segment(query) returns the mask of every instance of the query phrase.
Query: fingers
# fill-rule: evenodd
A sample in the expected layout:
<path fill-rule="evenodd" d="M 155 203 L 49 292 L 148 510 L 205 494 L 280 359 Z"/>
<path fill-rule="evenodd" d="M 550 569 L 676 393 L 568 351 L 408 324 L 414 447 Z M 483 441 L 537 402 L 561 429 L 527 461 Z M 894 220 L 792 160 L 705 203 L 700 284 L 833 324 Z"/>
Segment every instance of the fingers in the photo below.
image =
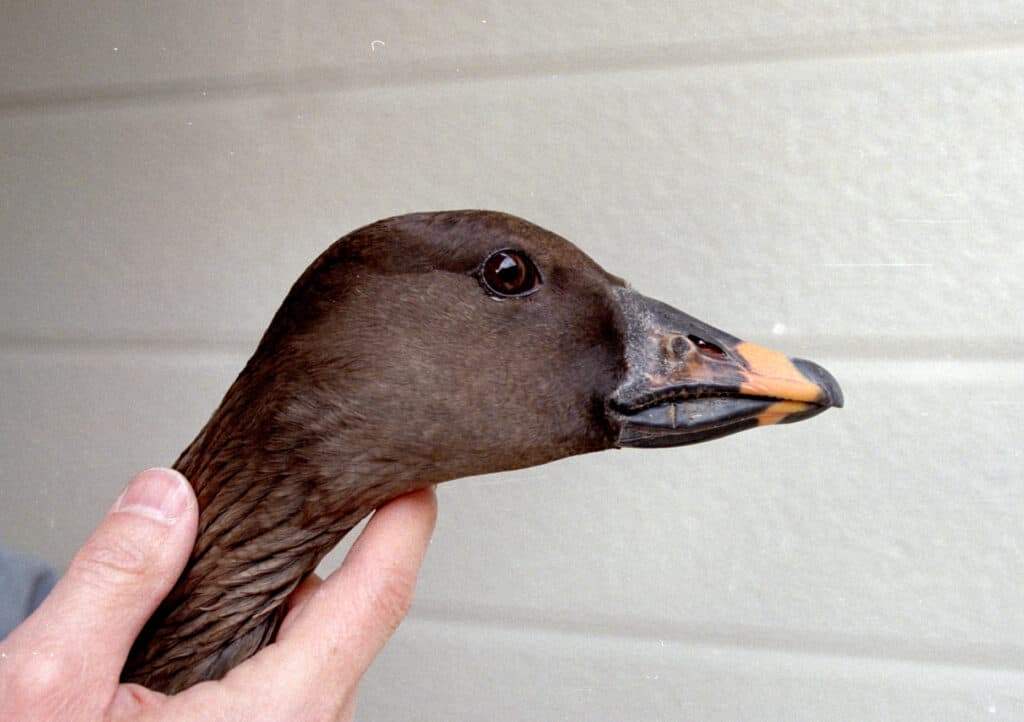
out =
<path fill-rule="evenodd" d="M 178 472 L 152 468 L 136 477 L 117 500 L 94 533 L 73 558 L 69 568 L 42 605 L 18 631 L 27 643 L 44 646 L 58 669 L 73 674 L 75 686 L 87 690 L 90 682 L 100 685 L 116 680 L 136 636 L 183 569 L 196 535 L 197 507 L 191 487 Z"/>
<path fill-rule="evenodd" d="M 283 629 L 279 643 L 292 645 L 306 655 L 305 664 L 330 679 L 349 678 L 354 680 L 363 674 L 402 620 L 411 605 L 416 579 L 435 525 L 437 509 L 435 492 L 429 488 L 400 497 L 377 510 L 351 549 L 341 568 L 328 577 L 311 596 L 305 599 L 289 629 Z"/>

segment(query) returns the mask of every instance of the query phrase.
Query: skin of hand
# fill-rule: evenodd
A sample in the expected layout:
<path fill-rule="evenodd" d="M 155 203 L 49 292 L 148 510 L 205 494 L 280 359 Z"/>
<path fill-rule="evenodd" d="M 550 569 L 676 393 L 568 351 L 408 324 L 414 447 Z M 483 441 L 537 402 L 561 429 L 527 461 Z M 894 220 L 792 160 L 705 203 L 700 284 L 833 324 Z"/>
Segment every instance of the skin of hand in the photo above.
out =
<path fill-rule="evenodd" d="M 354 716 L 358 682 L 410 608 L 416 580 L 436 519 L 436 499 L 433 489 L 420 490 L 395 500 L 376 511 L 340 567 L 325 580 L 310 576 L 293 594 L 276 641 L 217 681 L 201 683 L 170 697 L 134 684 L 119 684 L 119 675 L 135 636 L 180 575 L 195 540 L 198 512 L 192 488 L 179 473 L 164 469 L 151 469 L 137 476 L 122 493 L 41 606 L 0 644 L 0 720 L 77 722 L 144 720 L 351 720 Z"/>

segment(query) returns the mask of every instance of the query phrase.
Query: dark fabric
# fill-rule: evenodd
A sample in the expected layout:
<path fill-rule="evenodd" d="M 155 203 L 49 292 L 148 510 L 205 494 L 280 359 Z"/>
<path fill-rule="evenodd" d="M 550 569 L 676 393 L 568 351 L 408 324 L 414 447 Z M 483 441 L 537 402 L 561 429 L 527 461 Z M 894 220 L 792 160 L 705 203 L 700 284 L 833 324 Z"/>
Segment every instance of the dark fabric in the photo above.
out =
<path fill-rule="evenodd" d="M 0 547 L 0 639 L 4 638 L 22 621 L 37 608 L 55 584 L 58 576 L 47 564 L 31 556 L 17 553 Z"/>

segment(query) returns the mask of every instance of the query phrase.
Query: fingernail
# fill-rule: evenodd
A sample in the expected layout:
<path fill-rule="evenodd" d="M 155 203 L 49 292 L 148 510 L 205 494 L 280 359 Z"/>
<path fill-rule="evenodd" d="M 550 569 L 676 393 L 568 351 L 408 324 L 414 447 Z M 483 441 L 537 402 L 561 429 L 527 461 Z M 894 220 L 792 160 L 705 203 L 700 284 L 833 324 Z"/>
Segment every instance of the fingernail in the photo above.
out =
<path fill-rule="evenodd" d="M 185 478 L 178 472 L 170 469 L 154 468 L 140 473 L 128 486 L 115 503 L 113 511 L 135 513 L 169 525 L 175 523 L 188 507 L 190 498 Z"/>

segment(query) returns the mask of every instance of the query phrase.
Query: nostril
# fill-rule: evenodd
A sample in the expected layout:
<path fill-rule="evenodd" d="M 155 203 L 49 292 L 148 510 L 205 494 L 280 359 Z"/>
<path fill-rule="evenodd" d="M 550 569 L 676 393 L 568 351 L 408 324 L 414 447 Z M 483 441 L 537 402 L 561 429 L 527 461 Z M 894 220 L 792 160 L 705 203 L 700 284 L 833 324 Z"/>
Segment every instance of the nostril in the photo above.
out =
<path fill-rule="evenodd" d="M 671 352 L 676 358 L 681 359 L 690 351 L 690 344 L 684 336 L 673 336 L 670 344 Z"/>
<path fill-rule="evenodd" d="M 723 349 L 717 345 L 700 338 L 694 335 L 689 335 L 688 338 L 701 353 L 711 356 L 724 358 L 726 355 Z"/>

